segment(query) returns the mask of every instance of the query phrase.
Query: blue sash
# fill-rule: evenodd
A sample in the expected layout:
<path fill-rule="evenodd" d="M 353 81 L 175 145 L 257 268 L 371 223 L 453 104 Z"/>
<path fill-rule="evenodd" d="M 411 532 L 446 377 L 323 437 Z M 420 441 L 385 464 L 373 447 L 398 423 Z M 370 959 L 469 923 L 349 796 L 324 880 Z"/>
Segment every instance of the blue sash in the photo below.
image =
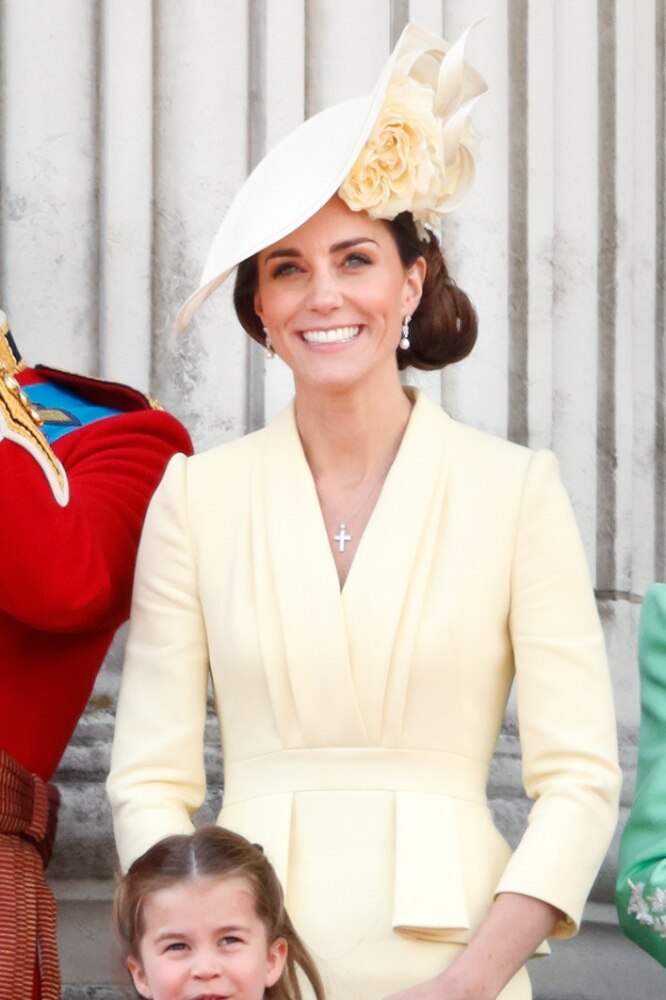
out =
<path fill-rule="evenodd" d="M 99 421 L 119 414 L 123 411 L 95 404 L 79 397 L 66 389 L 50 383 L 39 383 L 22 386 L 31 403 L 38 411 L 43 421 L 40 429 L 51 445 L 67 434 Z"/>

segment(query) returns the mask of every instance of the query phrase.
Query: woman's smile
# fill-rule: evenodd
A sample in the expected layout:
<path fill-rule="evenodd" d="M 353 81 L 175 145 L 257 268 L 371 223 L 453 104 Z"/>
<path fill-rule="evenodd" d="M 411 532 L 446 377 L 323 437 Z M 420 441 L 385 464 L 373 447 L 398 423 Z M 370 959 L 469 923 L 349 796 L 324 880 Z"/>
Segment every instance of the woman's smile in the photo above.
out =
<path fill-rule="evenodd" d="M 329 329 L 316 329 L 303 331 L 301 335 L 308 344 L 325 345 L 331 344 L 347 343 L 355 339 L 360 334 L 361 326 L 342 326 Z"/>
<path fill-rule="evenodd" d="M 258 282 L 254 300 L 255 310 L 269 334 L 273 349 L 293 371 L 297 387 L 338 391 L 379 379 L 384 391 L 400 392 L 396 356 L 404 316 L 413 314 L 420 299 L 424 270 L 423 260 L 409 268 L 403 266 L 393 233 L 384 222 L 371 219 L 366 213 L 351 210 L 336 196 L 300 228 L 258 254 Z"/>

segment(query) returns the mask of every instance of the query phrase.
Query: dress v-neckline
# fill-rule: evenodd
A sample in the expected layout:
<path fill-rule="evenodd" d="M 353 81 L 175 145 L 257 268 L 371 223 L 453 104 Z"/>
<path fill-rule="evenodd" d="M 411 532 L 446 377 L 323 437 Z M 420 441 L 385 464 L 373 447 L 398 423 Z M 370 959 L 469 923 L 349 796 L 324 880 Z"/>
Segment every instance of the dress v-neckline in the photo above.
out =
<path fill-rule="evenodd" d="M 339 536 L 344 533 L 350 520 L 337 517 L 338 523 L 336 530 L 338 535 L 330 534 L 326 521 L 324 505 L 320 499 L 312 471 L 307 461 L 298 429 L 297 434 L 307 471 L 312 482 L 312 487 L 319 510 L 322 530 L 326 539 L 333 571 L 338 582 L 338 588 L 341 600 L 343 600 L 348 581 L 358 561 L 358 557 L 363 547 L 365 536 L 375 520 L 378 509 L 382 504 L 382 500 L 387 490 L 387 485 L 399 457 L 412 420 L 417 398 L 416 390 L 407 389 L 406 394 L 411 407 L 407 422 L 395 454 L 382 480 L 370 513 L 362 528 L 361 533 L 345 575 L 341 581 L 331 541 L 339 542 Z"/>
<path fill-rule="evenodd" d="M 338 581 L 339 591 L 342 599 L 346 585 L 355 565 L 367 531 L 375 517 L 375 513 L 380 505 L 386 484 L 395 460 L 395 457 L 378 487 L 378 490 L 369 514 L 365 520 L 357 521 L 357 526 L 352 528 L 350 518 L 345 521 L 336 516 L 337 525 L 333 526 L 332 532 L 326 522 L 326 514 L 315 486 L 323 530 L 327 543 L 333 569 Z M 355 543 L 351 552 L 351 559 L 346 567 L 346 571 L 343 580 L 341 577 L 333 543 L 343 544 L 340 540 L 344 535 L 344 541 L 354 541 Z"/>
<path fill-rule="evenodd" d="M 394 671 L 393 652 L 405 602 L 411 591 L 414 567 L 438 497 L 444 489 L 446 460 L 448 434 L 440 432 L 450 419 L 421 393 L 415 392 L 415 401 L 403 438 L 359 543 L 342 589 L 312 476 L 298 435 L 293 405 L 266 429 L 257 483 L 254 536 L 259 550 L 266 553 L 256 564 L 270 574 L 280 646 L 284 653 L 283 668 L 293 675 L 291 684 L 299 718 L 317 719 L 320 730 L 309 735 L 316 745 L 326 745 L 328 727 L 337 732 L 334 716 L 344 717 L 351 746 L 376 742 L 381 732 L 387 682 Z"/>

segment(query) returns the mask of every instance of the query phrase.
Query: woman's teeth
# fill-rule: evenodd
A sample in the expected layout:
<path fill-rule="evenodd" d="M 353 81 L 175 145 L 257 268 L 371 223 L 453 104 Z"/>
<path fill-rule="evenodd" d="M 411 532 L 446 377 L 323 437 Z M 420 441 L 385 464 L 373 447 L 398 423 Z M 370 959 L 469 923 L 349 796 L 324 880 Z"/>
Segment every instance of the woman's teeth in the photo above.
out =
<path fill-rule="evenodd" d="M 304 340 L 308 343 L 314 344 L 335 343 L 344 343 L 352 340 L 359 334 L 360 326 L 347 326 L 338 328 L 326 330 L 314 330 L 304 331 L 302 335 Z"/>

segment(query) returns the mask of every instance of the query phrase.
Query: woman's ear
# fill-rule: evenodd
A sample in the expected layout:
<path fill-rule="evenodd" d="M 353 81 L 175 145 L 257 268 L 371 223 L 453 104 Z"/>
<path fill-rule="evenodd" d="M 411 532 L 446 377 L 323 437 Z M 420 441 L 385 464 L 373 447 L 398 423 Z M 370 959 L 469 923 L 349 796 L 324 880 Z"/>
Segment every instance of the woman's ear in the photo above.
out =
<path fill-rule="evenodd" d="M 413 315 L 419 305 L 422 295 L 424 282 L 427 270 L 427 263 L 424 257 L 420 256 L 409 268 L 406 269 L 403 299 L 403 307 L 405 312 L 409 315 Z"/>
<path fill-rule="evenodd" d="M 254 310 L 257 315 L 263 324 L 262 308 L 261 297 L 258 287 L 254 290 L 253 301 Z"/>
<path fill-rule="evenodd" d="M 283 938 L 277 938 L 269 947 L 268 951 L 265 984 L 266 987 L 273 986 L 279 979 L 283 971 L 288 952 L 288 942 Z"/>
<path fill-rule="evenodd" d="M 136 990 L 145 1000 L 152 1000 L 152 996 L 146 978 L 144 969 L 140 961 L 134 958 L 130 957 L 126 963 Z"/>

